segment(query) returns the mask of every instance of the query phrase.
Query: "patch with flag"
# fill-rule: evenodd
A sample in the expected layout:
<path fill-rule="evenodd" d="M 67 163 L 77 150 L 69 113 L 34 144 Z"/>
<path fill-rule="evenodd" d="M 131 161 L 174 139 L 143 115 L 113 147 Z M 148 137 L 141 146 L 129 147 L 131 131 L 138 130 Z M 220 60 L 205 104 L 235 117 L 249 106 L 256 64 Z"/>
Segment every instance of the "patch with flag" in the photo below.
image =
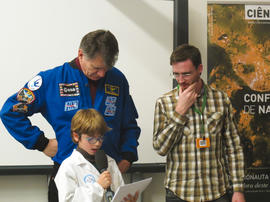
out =
<path fill-rule="evenodd" d="M 111 84 L 105 84 L 105 93 L 108 94 L 116 96 L 119 96 L 119 88 L 120 90 L 119 86 L 109 85 Z"/>

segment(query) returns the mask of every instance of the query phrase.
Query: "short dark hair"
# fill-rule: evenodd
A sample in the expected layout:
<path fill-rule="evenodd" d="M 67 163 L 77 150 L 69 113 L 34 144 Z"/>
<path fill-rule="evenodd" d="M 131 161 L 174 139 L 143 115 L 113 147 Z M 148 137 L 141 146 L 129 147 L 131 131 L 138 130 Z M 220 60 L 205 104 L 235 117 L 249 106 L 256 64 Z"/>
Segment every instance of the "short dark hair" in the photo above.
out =
<path fill-rule="evenodd" d="M 97 110 L 93 109 L 79 109 L 75 114 L 72 119 L 71 124 L 71 134 L 72 140 L 75 144 L 76 143 L 73 137 L 73 132 L 77 133 L 80 139 L 82 134 L 85 134 L 89 136 L 93 136 L 97 134 L 101 136 L 106 135 L 104 134 L 112 129 L 107 126 L 107 125 L 103 117 Z"/>
<path fill-rule="evenodd" d="M 100 54 L 108 68 L 109 69 L 111 69 L 115 64 L 118 58 L 119 49 L 117 40 L 113 34 L 109 31 L 103 30 L 96 30 L 85 35 L 82 39 L 79 48 L 82 49 L 82 50 L 86 57 L 90 58 L 88 59 L 92 59 L 97 55 L 95 54 Z"/>
<path fill-rule="evenodd" d="M 172 65 L 175 63 L 185 61 L 188 59 L 190 59 L 195 67 L 197 68 L 201 63 L 202 65 L 201 59 L 201 55 L 199 49 L 194 46 L 188 44 L 184 44 L 175 48 L 175 49 L 172 53 L 170 57 L 170 65 Z"/>

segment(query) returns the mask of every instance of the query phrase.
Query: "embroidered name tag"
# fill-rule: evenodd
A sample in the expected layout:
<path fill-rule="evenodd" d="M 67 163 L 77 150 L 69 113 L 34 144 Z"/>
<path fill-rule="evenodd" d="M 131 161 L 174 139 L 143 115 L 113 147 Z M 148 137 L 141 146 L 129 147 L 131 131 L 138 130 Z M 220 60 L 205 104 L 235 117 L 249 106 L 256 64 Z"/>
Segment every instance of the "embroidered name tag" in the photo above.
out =
<path fill-rule="evenodd" d="M 61 83 L 59 84 L 60 92 L 60 96 L 79 96 L 80 94 L 78 82 L 76 82 L 74 83 L 67 84 Z"/>
<path fill-rule="evenodd" d="M 116 96 L 119 96 L 119 86 L 114 86 L 109 84 L 105 84 L 105 93 L 108 94 Z"/>

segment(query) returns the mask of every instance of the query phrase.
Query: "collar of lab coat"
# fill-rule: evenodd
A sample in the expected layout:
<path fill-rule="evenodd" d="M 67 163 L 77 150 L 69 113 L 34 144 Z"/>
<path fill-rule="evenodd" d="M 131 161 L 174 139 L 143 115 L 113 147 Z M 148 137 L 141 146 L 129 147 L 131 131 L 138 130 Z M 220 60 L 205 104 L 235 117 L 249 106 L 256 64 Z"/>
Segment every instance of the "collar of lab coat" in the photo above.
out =
<path fill-rule="evenodd" d="M 91 163 L 86 159 L 84 158 L 82 154 L 75 149 L 74 149 L 71 157 L 73 162 L 75 163 L 73 164 L 83 167 L 88 167 L 92 169 L 90 170 L 95 169 L 98 174 L 99 172 L 92 163 Z"/>

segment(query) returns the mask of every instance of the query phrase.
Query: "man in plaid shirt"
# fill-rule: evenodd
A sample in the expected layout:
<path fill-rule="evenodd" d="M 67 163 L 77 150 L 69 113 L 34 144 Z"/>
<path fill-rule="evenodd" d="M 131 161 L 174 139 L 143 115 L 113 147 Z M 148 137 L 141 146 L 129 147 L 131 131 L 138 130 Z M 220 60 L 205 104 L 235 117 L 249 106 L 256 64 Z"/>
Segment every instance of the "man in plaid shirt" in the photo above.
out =
<path fill-rule="evenodd" d="M 157 99 L 155 110 L 153 141 L 153 147 L 161 156 L 167 156 L 165 181 L 166 195 L 166 202 L 178 202 L 183 201 L 198 202 L 205 201 L 226 202 L 230 201 L 228 194 L 229 184 L 229 180 L 231 180 L 233 193 L 232 202 L 245 202 L 243 191 L 244 165 L 243 149 L 240 143 L 240 138 L 233 117 L 233 110 L 228 96 L 223 92 L 206 85 L 200 77 L 203 69 L 200 52 L 196 47 L 186 44 L 177 47 L 173 52 L 170 58 L 170 63 L 172 66 L 173 74 L 178 84 L 176 88 Z"/>

